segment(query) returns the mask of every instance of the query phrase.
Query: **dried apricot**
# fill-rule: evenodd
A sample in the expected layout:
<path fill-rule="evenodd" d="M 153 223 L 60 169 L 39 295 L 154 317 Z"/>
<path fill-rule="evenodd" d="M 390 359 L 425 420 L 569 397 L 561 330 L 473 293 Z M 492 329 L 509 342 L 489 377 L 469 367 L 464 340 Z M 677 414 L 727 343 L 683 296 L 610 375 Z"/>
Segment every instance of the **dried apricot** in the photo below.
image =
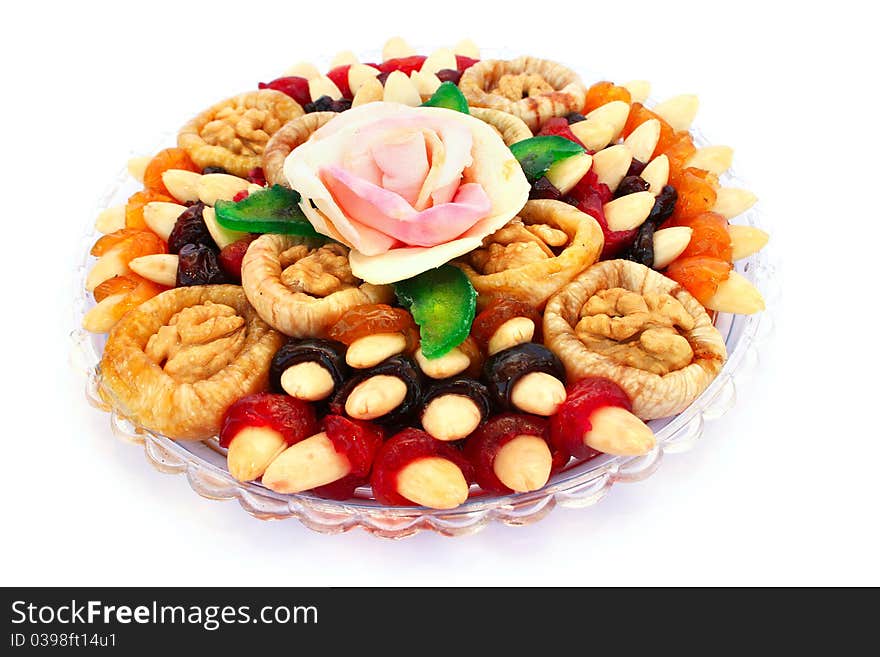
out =
<path fill-rule="evenodd" d="M 169 169 L 180 169 L 200 173 L 201 169 L 193 162 L 187 152 L 180 148 L 166 148 L 155 155 L 146 167 L 143 180 L 146 191 L 152 191 L 167 196 L 172 196 L 163 183 L 162 174 Z"/>
<path fill-rule="evenodd" d="M 720 215 L 712 212 L 705 212 L 683 221 L 681 225 L 690 227 L 693 231 L 689 245 L 680 257 L 684 258 L 698 256 L 709 256 L 731 263 L 732 257 L 731 239 L 728 229 L 728 221 Z"/>
<path fill-rule="evenodd" d="M 705 304 L 715 293 L 721 283 L 729 278 L 732 267 L 730 263 L 720 259 L 707 256 L 694 256 L 696 257 L 680 258 L 669 265 L 664 274 L 669 278 L 677 282 L 696 298 L 700 303 Z"/>
<path fill-rule="evenodd" d="M 116 294 L 127 293 L 134 289 L 138 284 L 137 277 L 133 274 L 128 275 L 122 275 L 113 277 L 103 282 L 96 287 L 93 293 L 96 302 L 100 302 L 105 298 Z"/>
<path fill-rule="evenodd" d="M 132 273 L 121 275 L 106 281 L 96 288 L 95 293 L 96 301 L 100 302 L 111 295 L 124 294 L 118 301 L 104 311 L 106 315 L 105 319 L 109 319 L 113 323 L 117 322 L 127 312 L 164 291 L 169 289 Z"/>
<path fill-rule="evenodd" d="M 123 228 L 100 238 L 91 249 L 90 254 L 97 257 L 103 256 L 112 249 L 119 252 L 125 262 L 140 256 L 149 255 L 166 252 L 166 245 L 161 239 L 149 230 L 141 230 L 129 228 Z"/>
<path fill-rule="evenodd" d="M 717 196 L 716 189 L 718 185 L 717 176 L 706 171 L 687 167 L 673 184 L 678 193 L 678 198 L 673 215 L 670 220 L 670 225 L 683 225 L 684 220 L 694 217 L 702 213 L 709 212 L 714 206 Z"/>
<path fill-rule="evenodd" d="M 140 192 L 137 192 L 130 197 L 125 208 L 126 227 L 137 229 L 148 229 L 147 225 L 144 219 L 143 210 L 144 206 L 150 202 L 165 202 L 176 203 L 175 199 L 162 193 L 150 190 L 145 190 Z"/>
<path fill-rule="evenodd" d="M 632 100 L 630 92 L 626 88 L 615 85 L 611 82 L 607 81 L 600 81 L 590 87 L 587 93 L 583 110 L 583 113 L 588 113 L 601 106 L 613 101 L 623 101 L 630 105 Z"/>
<path fill-rule="evenodd" d="M 660 153 L 664 151 L 664 145 L 670 143 L 675 134 L 671 126 L 658 115 L 653 112 L 640 103 L 633 103 L 625 125 L 623 131 L 623 136 L 626 137 L 642 124 L 651 119 L 657 119 L 660 123 L 661 129 L 656 152 Z"/>

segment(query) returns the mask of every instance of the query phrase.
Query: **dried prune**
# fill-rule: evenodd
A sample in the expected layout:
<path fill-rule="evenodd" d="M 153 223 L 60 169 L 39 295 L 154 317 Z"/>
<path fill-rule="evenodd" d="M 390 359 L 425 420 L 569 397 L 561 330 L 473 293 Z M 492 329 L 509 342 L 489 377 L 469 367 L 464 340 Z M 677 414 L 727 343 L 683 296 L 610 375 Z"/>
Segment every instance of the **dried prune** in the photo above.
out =
<path fill-rule="evenodd" d="M 628 175 L 620 183 L 615 193 L 615 198 L 619 198 L 631 194 L 639 192 L 648 191 L 650 186 L 649 183 L 637 175 Z"/>
<path fill-rule="evenodd" d="M 640 176 L 647 164 L 635 158 L 633 158 L 626 176 Z"/>
<path fill-rule="evenodd" d="M 216 244 L 211 236 L 203 217 L 204 203 L 197 202 L 185 210 L 178 218 L 169 236 L 168 243 L 168 252 L 177 255 L 185 245 L 202 245 L 215 252 L 218 250 Z"/>
<path fill-rule="evenodd" d="M 656 196 L 654 205 L 645 222 L 652 223 L 655 227 L 659 227 L 671 217 L 675 209 L 678 196 L 677 190 L 670 185 L 666 185 L 661 189 L 660 193 Z"/>
<path fill-rule="evenodd" d="M 451 82 L 456 85 L 458 84 L 461 76 L 461 72 L 457 70 L 453 69 L 443 69 L 436 72 L 437 77 L 439 78 L 441 82 Z"/>
<path fill-rule="evenodd" d="M 640 263 L 648 267 L 653 267 L 654 259 L 653 238 L 656 227 L 653 223 L 646 221 L 639 229 L 637 236 L 631 247 L 621 256 L 624 259 Z"/>
<path fill-rule="evenodd" d="M 542 176 L 532 184 L 529 196 L 530 199 L 539 199 L 560 200 L 562 196 L 561 192 L 552 184 L 546 176 Z"/>
<path fill-rule="evenodd" d="M 583 121 L 587 118 L 584 115 L 578 112 L 572 112 L 565 116 L 565 118 L 569 125 Z"/>
<path fill-rule="evenodd" d="M 185 244 L 178 253 L 179 258 L 176 282 L 176 287 L 199 285 L 221 284 L 230 282 L 229 277 L 219 265 L 216 251 L 202 244 Z"/>
<path fill-rule="evenodd" d="M 339 113 L 351 109 L 351 100 L 344 99 L 335 100 L 328 95 L 324 95 L 302 107 L 306 113 L 330 111 Z"/>
<path fill-rule="evenodd" d="M 218 166 L 210 166 L 203 168 L 201 173 L 204 175 L 213 174 L 228 174 L 228 171 L 222 167 Z"/>

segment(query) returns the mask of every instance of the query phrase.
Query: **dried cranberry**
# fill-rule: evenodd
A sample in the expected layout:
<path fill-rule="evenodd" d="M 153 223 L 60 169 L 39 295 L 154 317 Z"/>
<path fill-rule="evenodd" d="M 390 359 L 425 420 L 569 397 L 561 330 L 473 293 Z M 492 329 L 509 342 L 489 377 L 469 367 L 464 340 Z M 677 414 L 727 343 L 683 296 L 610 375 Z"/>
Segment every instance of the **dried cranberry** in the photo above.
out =
<path fill-rule="evenodd" d="M 562 117 L 553 117 L 545 122 L 537 135 L 554 135 L 563 137 L 580 145 L 584 146 L 582 142 L 578 139 L 570 129 L 568 121 Z"/>
<path fill-rule="evenodd" d="M 530 199 L 539 199 L 560 200 L 562 195 L 560 191 L 548 180 L 546 176 L 542 176 L 532 184 L 529 196 Z"/>
<path fill-rule="evenodd" d="M 624 259 L 637 262 L 647 267 L 653 267 L 654 259 L 653 237 L 655 230 L 655 225 L 648 221 L 642 224 L 632 245 L 621 257 Z"/>
<path fill-rule="evenodd" d="M 400 70 L 409 76 L 412 72 L 420 70 L 425 61 L 426 57 L 421 55 L 415 55 L 410 57 L 396 58 L 387 60 L 378 66 L 381 73 L 389 73 Z"/>
<path fill-rule="evenodd" d="M 241 269 L 243 258 L 251 242 L 255 240 L 256 236 L 250 235 L 228 245 L 221 250 L 219 256 L 219 264 L 227 275 L 232 279 L 236 281 L 241 281 Z"/>
<path fill-rule="evenodd" d="M 203 175 L 212 174 L 228 174 L 228 171 L 222 167 L 216 166 L 208 166 L 203 169 L 202 172 Z"/>
<path fill-rule="evenodd" d="M 654 205 L 646 221 L 658 227 L 670 218 L 674 211 L 678 197 L 677 190 L 670 185 L 665 185 L 655 199 Z"/>
<path fill-rule="evenodd" d="M 310 96 L 308 80 L 304 78 L 296 76 L 286 76 L 274 80 L 268 83 L 258 83 L 258 89 L 273 89 L 284 93 L 292 98 L 298 103 L 303 106 L 310 102 L 311 98 Z"/>
<path fill-rule="evenodd" d="M 558 449 L 568 452 L 577 458 L 586 460 L 597 457 L 599 453 L 583 443 L 583 434 L 591 429 L 589 418 L 594 411 L 607 406 L 617 406 L 632 411 L 631 403 L 625 392 L 614 382 L 604 378 L 588 377 L 568 387 L 568 396 L 551 419 L 551 441 Z"/>
<path fill-rule="evenodd" d="M 220 284 L 229 283 L 229 277 L 219 265 L 216 251 L 202 244 L 186 244 L 179 251 L 178 267 L 176 281 L 176 287 L 199 285 Z"/>
<path fill-rule="evenodd" d="M 172 254 L 179 254 L 184 245 L 202 245 L 212 250 L 216 250 L 216 245 L 208 230 L 203 217 L 204 203 L 196 202 L 185 210 L 178 218 L 169 236 L 168 243 L 168 252 Z"/>
<path fill-rule="evenodd" d="M 456 59 L 456 66 L 457 70 L 463 73 L 469 68 L 473 65 L 479 62 L 480 60 L 457 54 L 455 55 Z"/>
<path fill-rule="evenodd" d="M 583 121 L 587 118 L 584 115 L 578 112 L 572 112 L 565 116 L 565 118 L 569 125 Z"/>
<path fill-rule="evenodd" d="M 617 198 L 639 192 L 647 191 L 650 187 L 649 183 L 637 175 L 627 175 L 621 182 L 615 192 L 615 198 Z"/>
<path fill-rule="evenodd" d="M 261 186 L 265 186 L 267 182 L 265 176 L 263 169 L 260 167 L 256 167 L 249 170 L 246 175 L 246 179 L 250 182 Z"/>
<path fill-rule="evenodd" d="M 633 158 L 630 166 L 627 172 L 626 176 L 640 176 L 643 171 L 647 165 L 639 160 L 635 158 Z"/>
<path fill-rule="evenodd" d="M 451 69 L 444 69 L 437 71 L 436 75 L 440 80 L 442 82 L 451 82 L 457 85 L 459 82 L 461 76 L 461 72 L 457 70 Z"/>
<path fill-rule="evenodd" d="M 345 98 L 352 98 L 352 93 L 349 86 L 348 77 L 350 65 L 343 65 L 330 70 L 327 75 L 335 84 Z"/>

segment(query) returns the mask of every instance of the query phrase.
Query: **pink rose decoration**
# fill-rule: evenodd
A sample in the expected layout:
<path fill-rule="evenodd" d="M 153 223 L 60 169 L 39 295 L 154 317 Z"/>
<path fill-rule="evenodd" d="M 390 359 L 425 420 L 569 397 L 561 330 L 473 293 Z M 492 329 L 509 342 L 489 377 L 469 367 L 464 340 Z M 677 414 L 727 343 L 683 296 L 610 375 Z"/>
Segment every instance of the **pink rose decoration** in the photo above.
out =
<path fill-rule="evenodd" d="M 353 273 L 369 283 L 381 284 L 399 281 L 440 265 L 479 247 L 483 238 L 501 228 L 520 211 L 528 197 L 529 185 L 516 159 L 492 127 L 469 115 L 441 108 L 411 107 L 394 103 L 372 102 L 342 113 L 313 134 L 310 140 L 290 153 L 283 168 L 291 187 L 302 194 L 301 208 L 317 231 L 349 246 Z"/>

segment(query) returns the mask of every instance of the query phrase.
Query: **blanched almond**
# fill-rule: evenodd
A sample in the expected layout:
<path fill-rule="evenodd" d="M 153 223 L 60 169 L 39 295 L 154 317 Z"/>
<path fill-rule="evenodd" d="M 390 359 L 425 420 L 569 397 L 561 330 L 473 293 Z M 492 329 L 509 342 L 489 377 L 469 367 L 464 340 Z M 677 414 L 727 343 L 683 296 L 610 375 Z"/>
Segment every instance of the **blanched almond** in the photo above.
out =
<path fill-rule="evenodd" d="M 439 457 L 424 457 L 411 462 L 399 471 L 397 477 L 397 492 L 408 500 L 420 505 L 437 509 L 451 509 L 460 505 L 467 499 L 469 487 L 460 468 L 449 460 Z"/>
<path fill-rule="evenodd" d="M 563 194 L 568 193 L 583 177 L 590 169 L 592 165 L 592 157 L 586 153 L 582 153 L 564 159 L 552 165 L 546 174 L 547 179 Z"/>
<path fill-rule="evenodd" d="M 407 387 L 404 381 L 398 377 L 387 375 L 377 375 L 369 378 L 359 384 L 353 389 L 345 403 L 345 412 L 353 418 L 363 420 L 372 420 L 387 414 L 399 406 L 405 399 L 407 392 Z"/>
<path fill-rule="evenodd" d="M 217 200 L 232 200 L 235 195 L 244 190 L 248 190 L 250 183 L 245 179 L 230 174 L 216 173 L 202 175 L 199 179 L 197 185 L 198 195 L 198 199 L 207 205 L 213 206 Z"/>
<path fill-rule="evenodd" d="M 460 55 L 474 59 L 480 59 L 480 50 L 476 43 L 469 39 L 463 39 L 456 44 L 453 49 L 454 53 Z"/>
<path fill-rule="evenodd" d="M 288 447 L 267 466 L 262 478 L 262 483 L 271 490 L 283 493 L 293 493 L 305 491 L 337 481 L 351 473 L 351 466 L 347 457 L 339 453 L 325 432 L 317 434 Z M 234 446 L 237 437 L 231 442 Z"/>
<path fill-rule="evenodd" d="M 254 426 L 241 429 L 232 440 L 227 451 L 227 467 L 231 476 L 240 481 L 252 481 L 262 476 L 268 465 L 282 453 L 287 447 L 285 439 L 278 431 L 266 426 Z"/>
<path fill-rule="evenodd" d="M 731 271 L 729 278 L 721 283 L 712 297 L 704 304 L 707 309 L 728 313 L 743 314 L 752 314 L 765 309 L 765 303 L 761 294 L 750 281 L 735 271 Z"/>
<path fill-rule="evenodd" d="M 443 441 L 452 441 L 464 438 L 472 433 L 479 425 L 483 418 L 479 408 L 473 400 L 466 396 L 454 394 L 446 394 L 433 398 L 424 408 L 421 418 L 421 423 L 424 430 L 434 438 Z"/>
<path fill-rule="evenodd" d="M 653 264 L 653 268 L 658 270 L 666 267 L 681 255 L 689 244 L 693 233 L 693 229 L 689 227 L 671 227 L 655 231 L 653 238 L 653 249 L 654 253 Z"/>
<path fill-rule="evenodd" d="M 186 170 L 170 169 L 162 173 L 162 180 L 166 188 L 177 201 L 181 203 L 199 201 L 198 186 L 201 174 Z"/>
<path fill-rule="evenodd" d="M 632 162 L 632 154 L 626 146 L 620 144 L 606 148 L 595 153 L 592 157 L 592 171 L 598 176 L 598 182 L 606 184 L 612 192 L 615 191 L 626 174 Z"/>
<path fill-rule="evenodd" d="M 685 166 L 705 170 L 718 175 L 722 174 L 729 169 L 732 163 L 733 155 L 733 149 L 727 146 L 718 145 L 700 148 L 687 162 Z"/>
<path fill-rule="evenodd" d="M 383 47 L 382 52 L 383 61 L 412 56 L 417 54 L 415 50 L 401 37 L 392 37 L 387 41 Z"/>
<path fill-rule="evenodd" d="M 231 230 L 222 226 L 217 222 L 216 213 L 213 207 L 205 207 L 203 211 L 203 218 L 209 233 L 219 248 L 222 249 L 248 235 L 248 233 Z"/>
<path fill-rule="evenodd" d="M 322 75 L 309 79 L 309 91 L 312 102 L 323 96 L 328 96 L 334 100 L 338 100 L 342 98 L 342 93 L 334 82 L 327 76 Z"/>
<path fill-rule="evenodd" d="M 605 204 L 603 208 L 609 231 L 622 231 L 631 230 L 642 225 L 649 215 L 654 204 L 655 198 L 650 192 L 644 191 L 622 196 Z"/>
<path fill-rule="evenodd" d="M 127 264 L 116 249 L 111 249 L 100 257 L 89 272 L 86 278 L 86 288 L 89 292 L 93 292 L 98 285 L 111 278 L 128 273 L 129 271 Z"/>
<path fill-rule="evenodd" d="M 141 156 L 130 158 L 127 163 L 127 169 L 130 175 L 137 181 L 142 183 L 143 181 L 146 168 L 152 159 L 150 156 Z"/>
<path fill-rule="evenodd" d="M 316 77 L 320 77 L 322 74 L 314 64 L 307 62 L 300 62 L 288 68 L 285 72 L 285 76 L 293 76 L 305 78 L 306 80 L 310 80 Z"/>
<path fill-rule="evenodd" d="M 174 203 L 153 201 L 148 203 L 144 206 L 143 212 L 144 220 L 148 228 L 162 239 L 167 242 L 177 220 L 183 212 L 187 210 L 186 206 Z"/>
<path fill-rule="evenodd" d="M 441 84 L 441 80 L 433 72 L 419 71 L 413 71 L 410 76 L 418 91 L 421 97 L 425 98 L 431 96 L 438 89 Z"/>
<path fill-rule="evenodd" d="M 330 67 L 331 69 L 342 66 L 358 64 L 358 58 L 350 49 L 337 53 L 331 61 Z"/>
<path fill-rule="evenodd" d="M 699 104 L 698 97 L 695 95 L 684 94 L 671 98 L 659 104 L 652 110 L 663 119 L 676 131 L 682 131 L 689 130 L 697 112 Z"/>
<path fill-rule="evenodd" d="M 335 383 L 329 371 L 316 361 L 304 361 L 288 367 L 282 374 L 280 378 L 280 385 L 285 392 L 295 398 L 312 402 L 325 399 L 334 391 Z"/>
<path fill-rule="evenodd" d="M 352 103 L 352 107 L 356 107 L 371 102 L 381 101 L 383 98 L 384 90 L 382 85 L 375 77 L 363 83 L 355 94 Z"/>
<path fill-rule="evenodd" d="M 427 57 L 420 70 L 426 72 L 435 73 L 441 70 L 448 69 L 457 70 L 457 63 L 455 55 L 452 49 L 444 48 L 436 50 Z"/>
<path fill-rule="evenodd" d="M 645 423 L 632 413 L 623 408 L 614 406 L 607 406 L 594 411 L 589 418 L 591 429 L 583 435 L 583 440 L 586 445 L 596 450 L 607 454 L 625 456 L 636 456 L 645 454 L 651 451 L 656 445 L 656 440 L 652 431 Z"/>
<path fill-rule="evenodd" d="M 594 151 L 598 151 L 605 148 L 615 137 L 615 126 L 606 122 L 594 120 L 588 121 L 580 121 L 571 125 L 570 128 L 575 135 L 584 145 L 588 149 Z"/>
<path fill-rule="evenodd" d="M 377 333 L 364 336 L 354 341 L 348 348 L 345 355 L 346 363 L 351 367 L 361 369 L 372 367 L 393 356 L 401 353 L 406 349 L 407 343 L 405 336 L 399 332 Z"/>
<path fill-rule="evenodd" d="M 761 229 L 755 227 L 742 225 L 730 225 L 728 228 L 731 239 L 732 253 L 732 260 L 738 260 L 747 257 L 761 250 L 769 242 L 769 234 Z"/>
<path fill-rule="evenodd" d="M 457 375 L 466 370 L 470 365 L 470 359 L 460 348 L 456 347 L 440 357 L 430 359 L 426 358 L 420 348 L 415 352 L 414 357 L 422 372 L 427 376 L 433 379 L 442 379 Z"/>
<path fill-rule="evenodd" d="M 153 254 L 132 259 L 129 263 L 129 268 L 135 273 L 155 283 L 168 287 L 175 287 L 179 260 L 177 254 Z"/>
<path fill-rule="evenodd" d="M 633 158 L 643 162 L 648 162 L 652 156 L 659 140 L 661 124 L 658 119 L 651 119 L 641 124 L 624 140 L 624 145 L 633 153 Z"/>
<path fill-rule="evenodd" d="M 358 63 L 351 66 L 348 73 L 348 81 L 350 90 L 352 94 L 356 94 L 359 89 L 368 81 L 375 78 L 379 75 L 380 71 L 373 67 L 363 64 Z"/>
<path fill-rule="evenodd" d="M 535 328 L 535 324 L 533 320 L 527 317 L 513 317 L 498 327 L 489 340 L 487 347 L 487 352 L 490 356 L 512 347 L 529 342 L 534 338 Z"/>
<path fill-rule="evenodd" d="M 394 71 L 387 78 L 384 86 L 383 99 L 386 102 L 394 102 L 415 107 L 421 105 L 422 101 L 417 87 L 407 75 L 401 71 Z"/>
<path fill-rule="evenodd" d="M 629 91 L 633 103 L 644 103 L 650 94 L 651 87 L 650 82 L 643 80 L 633 80 L 621 85 Z"/>
<path fill-rule="evenodd" d="M 649 191 L 655 196 L 659 194 L 662 189 L 668 182 L 670 167 L 668 156 L 664 154 L 656 157 L 648 163 L 639 176 L 649 184 Z"/>
<path fill-rule="evenodd" d="M 713 211 L 721 215 L 727 219 L 730 219 L 744 212 L 753 206 L 757 202 L 757 198 L 752 192 L 743 189 L 723 187 L 717 190 L 716 202 L 713 207 Z"/>
<path fill-rule="evenodd" d="M 493 471 L 497 478 L 507 487 L 517 492 L 527 492 L 537 490 L 544 486 L 548 481 L 552 466 L 552 456 L 546 441 L 540 437 L 531 435 L 518 435 L 506 443 L 498 450 L 493 463 Z"/>
<path fill-rule="evenodd" d="M 512 405 L 524 412 L 547 417 L 553 415 L 566 398 L 566 392 L 563 382 L 546 372 L 532 372 L 520 377 L 514 385 L 510 395 Z"/>
<path fill-rule="evenodd" d="M 125 219 L 125 206 L 121 205 L 104 209 L 99 214 L 96 220 L 95 225 L 96 230 L 104 234 L 108 234 L 124 228 L 126 224 Z"/>
<path fill-rule="evenodd" d="M 596 121 L 607 123 L 612 127 L 613 131 L 612 139 L 616 138 L 622 131 L 628 117 L 630 109 L 630 105 L 623 101 L 612 101 L 601 106 L 586 115 L 587 120 Z"/>
<path fill-rule="evenodd" d="M 109 331 L 117 321 L 113 308 L 126 297 L 126 293 L 120 293 L 106 297 L 95 306 L 88 311 L 83 318 L 82 326 L 86 330 L 93 333 L 105 333 Z"/>

